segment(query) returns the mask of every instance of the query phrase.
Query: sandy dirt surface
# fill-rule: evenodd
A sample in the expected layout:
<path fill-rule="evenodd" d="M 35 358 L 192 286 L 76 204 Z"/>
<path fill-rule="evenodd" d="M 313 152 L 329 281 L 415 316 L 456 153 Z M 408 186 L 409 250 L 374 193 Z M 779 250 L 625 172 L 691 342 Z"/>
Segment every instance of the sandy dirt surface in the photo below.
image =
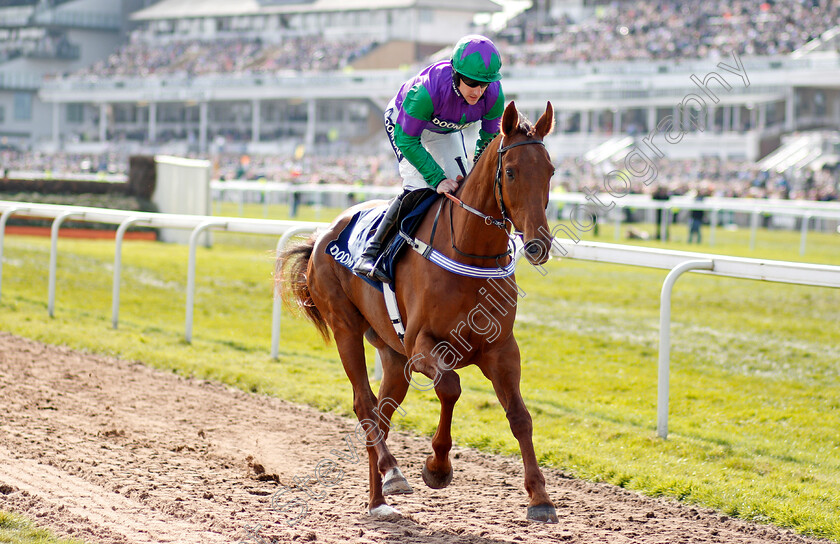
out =
<path fill-rule="evenodd" d="M 101 543 L 315 542 L 338 543 L 625 543 L 820 543 L 774 527 L 747 523 L 706 510 L 639 495 L 616 487 L 576 481 L 557 471 L 544 470 L 549 491 L 557 506 L 560 524 L 536 524 L 525 521 L 526 500 L 520 460 L 454 448 L 455 480 L 446 490 L 429 490 L 420 479 L 421 464 L 430 451 L 430 440 L 401 433 L 392 434 L 388 442 L 416 493 L 390 499 L 403 516 L 376 520 L 366 514 L 368 468 L 365 452 L 357 445 L 358 460 L 354 460 L 346 437 L 354 432 L 355 421 L 267 397 L 249 394 L 210 382 L 186 379 L 132 362 L 81 353 L 0 333 L 0 509 L 21 513 L 58 534 Z M 314 482 L 319 462 L 322 478 L 333 483 L 330 488 Z M 293 527 L 288 525 L 306 504 L 307 512 Z"/>

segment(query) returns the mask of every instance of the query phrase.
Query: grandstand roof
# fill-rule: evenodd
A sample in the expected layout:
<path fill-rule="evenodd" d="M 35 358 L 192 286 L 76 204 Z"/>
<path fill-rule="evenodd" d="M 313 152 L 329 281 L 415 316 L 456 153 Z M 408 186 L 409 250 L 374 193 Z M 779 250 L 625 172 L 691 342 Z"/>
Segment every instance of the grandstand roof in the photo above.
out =
<path fill-rule="evenodd" d="M 149 20 L 247 15 L 281 13 L 326 12 L 404 8 L 418 7 L 451 10 L 483 12 L 498 12 L 502 7 L 490 0 L 460 0 L 455 3 L 445 0 L 314 0 L 276 4 L 266 4 L 256 0 L 239 0 L 232 2 L 228 0 L 163 0 L 134 13 L 131 18 L 135 20 Z"/>

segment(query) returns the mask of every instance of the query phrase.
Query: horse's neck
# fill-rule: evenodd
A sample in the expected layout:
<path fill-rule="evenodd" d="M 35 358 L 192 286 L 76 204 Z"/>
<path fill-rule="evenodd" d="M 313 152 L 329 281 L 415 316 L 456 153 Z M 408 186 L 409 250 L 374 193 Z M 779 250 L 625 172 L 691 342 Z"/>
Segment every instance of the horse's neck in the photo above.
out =
<path fill-rule="evenodd" d="M 462 252 L 474 255 L 492 256 L 502 254 L 507 250 L 508 238 L 502 230 L 492 225 L 487 225 L 482 218 L 455 205 L 452 215 L 452 228 L 455 246 Z M 494 140 L 484 151 L 485 156 L 476 164 L 467 181 L 457 195 L 463 202 L 481 212 L 498 220 L 502 220 L 502 215 L 495 193 L 495 184 L 496 166 L 495 160 L 498 141 Z M 475 258 L 472 263 L 481 266 L 495 266 L 495 262 Z M 451 256 L 461 261 L 469 260 L 462 255 L 456 254 Z"/>

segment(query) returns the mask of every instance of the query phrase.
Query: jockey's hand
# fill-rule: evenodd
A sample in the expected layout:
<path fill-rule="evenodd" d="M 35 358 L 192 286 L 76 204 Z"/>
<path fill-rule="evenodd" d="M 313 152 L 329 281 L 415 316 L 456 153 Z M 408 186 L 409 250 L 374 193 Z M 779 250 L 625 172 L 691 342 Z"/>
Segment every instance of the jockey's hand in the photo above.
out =
<path fill-rule="evenodd" d="M 456 180 L 449 179 L 445 179 L 438 184 L 437 189 L 437 193 L 451 193 L 457 190 L 459 186 L 459 183 L 464 177 L 459 175 Z"/>

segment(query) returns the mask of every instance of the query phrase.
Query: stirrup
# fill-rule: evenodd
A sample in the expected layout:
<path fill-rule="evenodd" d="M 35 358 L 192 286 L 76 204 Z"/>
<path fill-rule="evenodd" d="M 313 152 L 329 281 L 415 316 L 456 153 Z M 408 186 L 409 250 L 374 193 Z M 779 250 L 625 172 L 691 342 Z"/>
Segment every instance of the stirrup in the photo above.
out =
<path fill-rule="evenodd" d="M 360 275 L 366 276 L 370 276 L 376 267 L 375 258 L 373 259 L 367 258 L 369 257 L 362 256 L 353 268 L 353 272 Z"/>
<path fill-rule="evenodd" d="M 380 268 L 375 266 L 367 275 L 367 277 L 373 280 L 378 281 L 382 283 L 391 283 L 391 279 L 385 275 L 386 274 L 379 269 Z"/>
<path fill-rule="evenodd" d="M 358 275 L 367 277 L 375 281 L 378 281 L 384 283 L 389 283 L 392 281 L 378 268 L 378 258 L 374 258 L 372 259 L 362 256 L 354 267 L 352 271 Z"/>

